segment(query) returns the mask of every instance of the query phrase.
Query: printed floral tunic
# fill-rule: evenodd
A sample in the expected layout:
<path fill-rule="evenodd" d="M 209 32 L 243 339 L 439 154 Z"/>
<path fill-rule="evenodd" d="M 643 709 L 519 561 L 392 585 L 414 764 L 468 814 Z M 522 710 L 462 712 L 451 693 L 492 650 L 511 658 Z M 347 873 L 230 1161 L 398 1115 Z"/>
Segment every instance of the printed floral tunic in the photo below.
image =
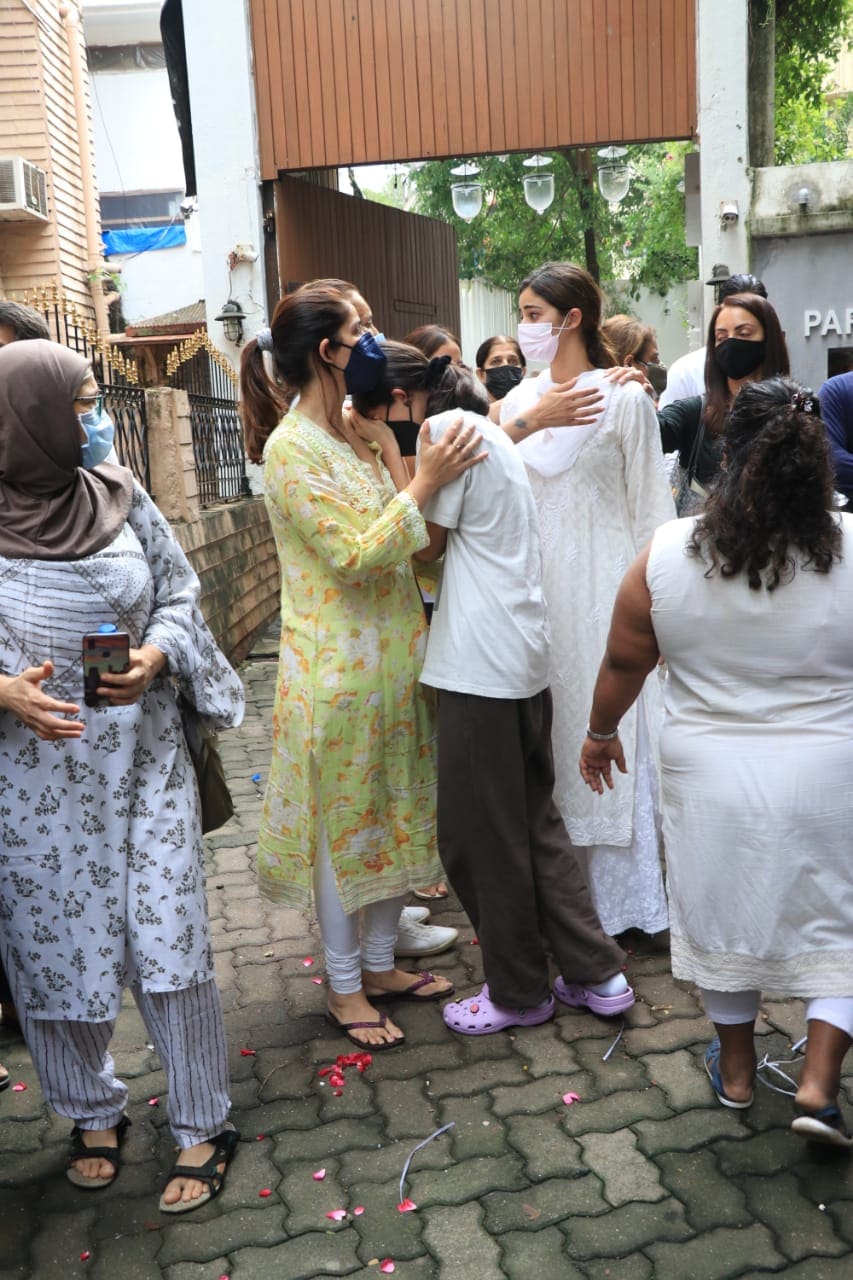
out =
<path fill-rule="evenodd" d="M 136 487 L 126 524 L 110 546 L 74 562 L 0 558 L 0 673 L 13 676 L 50 658 L 56 671 L 42 687 L 52 697 L 79 705 L 86 728 L 80 739 L 42 741 L 8 711 L 0 710 L 0 952 L 17 1001 L 35 1018 L 100 1022 L 117 1017 L 123 987 L 134 982 L 150 993 L 185 988 L 213 978 L 204 883 L 197 791 L 171 676 L 214 729 L 240 723 L 244 704 L 242 685 L 214 642 L 196 605 L 200 585 L 164 518 L 142 490 Z M 83 701 L 82 636 L 109 622 L 130 634 L 131 648 L 153 643 L 167 655 L 167 667 L 134 705 L 88 708 Z"/>
<path fill-rule="evenodd" d="M 282 635 L 273 723 L 273 752 L 259 839 L 259 874 L 262 891 L 270 898 L 304 909 L 310 902 L 313 865 L 324 827 L 341 901 L 346 912 L 438 880 L 442 874 L 435 843 L 435 760 L 434 695 L 418 683 L 426 641 L 426 622 L 409 558 L 428 541 L 425 522 L 410 495 L 397 492 L 382 463 L 379 478 L 373 466 L 298 412 L 291 412 L 271 435 L 265 453 L 265 491 L 282 571 Z"/>

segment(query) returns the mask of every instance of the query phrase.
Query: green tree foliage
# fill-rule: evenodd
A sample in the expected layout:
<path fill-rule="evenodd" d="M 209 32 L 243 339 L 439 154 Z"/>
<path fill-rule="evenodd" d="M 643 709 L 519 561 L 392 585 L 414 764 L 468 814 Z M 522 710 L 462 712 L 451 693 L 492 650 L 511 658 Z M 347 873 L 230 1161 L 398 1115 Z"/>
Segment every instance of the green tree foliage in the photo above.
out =
<path fill-rule="evenodd" d="M 825 91 L 826 80 L 844 45 L 853 39 L 853 0 L 777 0 L 775 8 L 776 34 L 775 104 L 776 118 L 776 164 L 792 164 L 843 159 L 850 154 L 849 138 L 853 115 L 853 94 L 827 99 Z"/>
<path fill-rule="evenodd" d="M 556 193 L 554 203 L 541 215 L 525 204 L 522 179 L 532 171 L 523 165 L 524 154 L 477 158 L 481 171 L 476 178 L 484 187 L 484 208 L 470 224 L 458 218 L 452 210 L 451 185 L 460 179 L 450 173 L 457 161 L 432 162 L 412 171 L 416 211 L 451 222 L 457 230 L 461 277 L 476 278 L 514 292 L 525 274 L 548 259 L 587 263 L 584 229 L 592 229 L 601 282 L 629 277 L 634 290 L 642 284 L 664 295 L 674 282 L 694 277 L 697 270 L 696 250 L 687 247 L 684 240 L 683 157 L 690 145 L 680 143 L 631 148 L 626 160 L 634 171 L 629 192 L 614 214 L 598 191 L 588 158 L 577 153 L 550 153 Z"/>

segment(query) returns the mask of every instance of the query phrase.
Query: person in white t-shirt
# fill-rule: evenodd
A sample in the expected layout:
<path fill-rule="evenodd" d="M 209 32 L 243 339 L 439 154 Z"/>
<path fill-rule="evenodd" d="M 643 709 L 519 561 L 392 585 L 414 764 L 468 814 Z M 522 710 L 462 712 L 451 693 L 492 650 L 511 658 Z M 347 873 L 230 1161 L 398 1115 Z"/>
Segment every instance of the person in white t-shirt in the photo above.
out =
<path fill-rule="evenodd" d="M 465 484 L 451 483 L 445 500 L 432 503 L 426 513 L 432 542 L 417 559 L 445 558 L 421 681 L 439 690 L 438 831 L 440 856 L 450 881 L 477 932 L 487 983 L 477 995 L 445 1005 L 443 1016 L 450 1029 L 469 1035 L 489 1034 L 510 1026 L 540 1024 L 554 1015 L 544 937 L 561 971 L 553 991 L 563 1002 L 609 1015 L 631 1007 L 635 998 L 622 973 L 623 951 L 603 930 L 552 795 L 554 776 L 551 748 L 551 699 L 548 687 L 549 648 L 537 516 L 524 461 L 503 430 L 482 415 L 463 414 L 482 433 L 489 455 Z M 466 372 L 432 360 L 419 377 L 410 360 L 395 361 L 396 344 L 386 342 L 386 404 L 369 408 L 395 428 L 391 405 L 406 401 L 411 419 L 449 405 L 454 411 L 429 418 L 429 432 L 435 440 L 458 418 L 457 405 L 477 405 L 478 387 Z"/>

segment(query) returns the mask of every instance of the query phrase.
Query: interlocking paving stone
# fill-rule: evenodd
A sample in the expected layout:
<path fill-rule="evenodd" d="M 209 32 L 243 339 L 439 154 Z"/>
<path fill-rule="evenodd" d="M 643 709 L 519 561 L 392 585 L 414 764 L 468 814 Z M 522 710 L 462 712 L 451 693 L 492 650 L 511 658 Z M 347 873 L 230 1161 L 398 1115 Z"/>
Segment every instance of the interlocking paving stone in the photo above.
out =
<path fill-rule="evenodd" d="M 481 1230 L 479 1208 L 475 1203 L 456 1207 L 434 1208 L 426 1216 L 424 1239 L 430 1251 L 440 1264 L 436 1274 L 440 1280 L 475 1280 L 506 1280 L 500 1261 L 499 1244 Z"/>
<path fill-rule="evenodd" d="M 752 1136 L 741 1142 L 721 1141 L 715 1147 L 721 1171 L 726 1176 L 742 1173 L 772 1174 L 795 1165 L 803 1158 L 802 1141 L 786 1128 Z"/>
<path fill-rule="evenodd" d="M 319 1160 L 353 1149 L 376 1147 L 385 1144 L 382 1117 L 375 1116 L 367 1119 L 352 1120 L 348 1119 L 323 1125 L 310 1130 L 275 1135 L 275 1159 L 280 1168 L 286 1168 L 287 1162 L 294 1159 Z"/>
<path fill-rule="evenodd" d="M 217 1277 L 228 1273 L 228 1262 L 225 1256 L 205 1263 L 178 1263 L 166 1269 L 164 1273 L 164 1280 L 211 1280 L 211 1277 Z"/>
<path fill-rule="evenodd" d="M 683 1206 L 676 1199 L 666 1198 L 652 1204 L 645 1204 L 637 1201 L 625 1204 L 606 1214 L 594 1217 L 576 1217 L 561 1226 L 567 1237 L 567 1247 L 570 1257 L 578 1259 L 615 1256 L 620 1257 L 644 1249 L 655 1241 L 687 1241 L 694 1234 L 685 1219 Z M 676 1280 L 688 1280 L 685 1274 Z"/>
<path fill-rule="evenodd" d="M 457 1068 L 463 1065 L 462 1047 L 456 1039 L 445 1039 L 438 1043 L 429 1043 L 413 1046 L 407 1044 L 405 1053 L 388 1053 L 380 1059 L 374 1057 L 374 1068 L 371 1075 L 374 1080 L 395 1080 L 416 1079 L 426 1082 L 434 1071 Z"/>
<path fill-rule="evenodd" d="M 685 1047 L 699 1043 L 706 1044 L 712 1037 L 712 1029 L 705 1018 L 697 1016 L 693 1018 L 673 1018 L 650 1027 L 630 1027 L 626 1029 L 624 1037 L 626 1047 L 631 1054 L 638 1056 L 648 1053 L 662 1052 Z"/>
<path fill-rule="evenodd" d="M 832 1215 L 821 1211 L 801 1195 L 796 1179 L 789 1173 L 781 1173 L 768 1177 L 746 1176 L 740 1182 L 754 1219 L 765 1224 L 773 1233 L 777 1244 L 787 1258 L 797 1261 L 809 1256 L 822 1254 L 836 1256 L 849 1254 L 849 1244 L 835 1234 Z"/>
<path fill-rule="evenodd" d="M 453 1158 L 458 1161 L 480 1156 L 484 1157 L 501 1156 L 508 1153 L 507 1134 L 504 1123 L 493 1114 L 488 1093 L 473 1097 L 449 1097 L 440 1102 L 438 1119 L 441 1126 L 451 1123 L 455 1126 L 448 1134 Z"/>
<path fill-rule="evenodd" d="M 784 1276 L 784 1280 L 850 1280 L 851 1270 L 851 1261 L 849 1256 L 845 1258 L 812 1258 L 786 1266 L 780 1274 Z M 740 1273 L 739 1280 L 768 1280 L 768 1272 L 751 1270 Z"/>
<path fill-rule="evenodd" d="M 364 1263 L 374 1256 L 391 1257 L 397 1261 L 422 1255 L 425 1251 L 422 1235 L 425 1223 L 424 1214 L 419 1205 L 417 1210 L 403 1213 L 399 1211 L 399 1180 L 382 1184 L 373 1182 L 355 1183 L 349 1187 L 346 1203 L 349 1207 L 362 1206 L 365 1212 L 352 1220 L 360 1239 L 358 1254 Z"/>
<path fill-rule="evenodd" d="M 236 1246 L 230 1250 L 232 1265 L 228 1273 L 231 1280 L 315 1280 L 320 1276 L 352 1275 L 362 1268 L 356 1252 L 358 1237 L 351 1228 L 345 1232 L 323 1233 L 308 1233 L 269 1248 L 243 1247 Z"/>
<path fill-rule="evenodd" d="M 534 1232 L 523 1230 L 507 1232 L 499 1237 L 502 1268 L 505 1276 L 515 1280 L 584 1280 L 587 1273 L 579 1270 L 570 1262 L 565 1253 L 565 1239 L 557 1228 L 547 1228 Z"/>
<path fill-rule="evenodd" d="M 669 1117 L 671 1113 L 662 1091 L 652 1087 L 639 1091 L 626 1091 L 615 1093 L 597 1100 L 585 1101 L 581 1096 L 581 1101 L 572 1105 L 568 1110 L 562 1122 L 568 1134 L 575 1136 L 594 1130 L 611 1132 L 650 1118 Z"/>
<path fill-rule="evenodd" d="M 99 1243 L 92 1251 L 92 1257 L 85 1265 L 85 1276 L 90 1280 L 140 1280 L 149 1280 L 160 1272 L 157 1260 L 161 1242 L 158 1231 L 138 1233 L 131 1237 L 122 1235 L 116 1238 L 116 1231 L 121 1224 L 113 1223 L 113 1234 Z M 64 1274 L 58 1271 L 52 1274 Z"/>
<path fill-rule="evenodd" d="M 494 1190 L 515 1190 L 525 1186 L 526 1181 L 522 1173 L 520 1161 L 515 1156 L 509 1155 L 501 1158 L 476 1158 L 450 1165 L 441 1172 L 423 1171 L 410 1175 L 410 1196 L 418 1205 L 461 1204 Z"/>
<path fill-rule="evenodd" d="M 550 1112 L 562 1115 L 565 1109 L 562 1099 L 564 1094 L 569 1091 L 575 1092 L 581 1097 L 587 1097 L 592 1087 L 590 1077 L 575 1072 L 572 1077 L 545 1077 L 519 1085 L 502 1088 L 498 1087 L 491 1090 L 495 1115 L 502 1117 L 518 1114 L 532 1114 Z"/>
<path fill-rule="evenodd" d="M 417 1140 L 426 1136 L 439 1126 L 435 1104 L 426 1100 L 424 1083 L 416 1079 L 379 1082 L 375 1084 L 376 1107 L 385 1117 L 387 1134 L 391 1139 L 410 1138 Z"/>
<path fill-rule="evenodd" d="M 606 1212 L 609 1207 L 602 1196 L 600 1182 L 595 1178 L 588 1175 L 570 1179 L 555 1179 L 515 1192 L 495 1192 L 481 1198 L 486 1229 L 494 1235 L 501 1235 L 505 1232 L 524 1229 L 535 1232 L 546 1226 L 572 1219 L 577 1215 L 585 1216 Z"/>
<path fill-rule="evenodd" d="M 578 1071 L 579 1065 L 572 1047 L 561 1038 L 555 1023 L 550 1023 L 537 1027 L 515 1029 L 513 1044 L 514 1049 L 528 1065 L 530 1075 L 535 1078 L 542 1076 L 559 1074 L 568 1076 Z"/>
<path fill-rule="evenodd" d="M 407 1158 L 417 1144 L 410 1141 L 383 1144 L 372 1149 L 347 1150 L 340 1154 L 340 1163 L 344 1185 L 350 1185 L 356 1182 L 390 1182 L 393 1186 L 398 1184 Z M 443 1135 L 415 1154 L 410 1169 L 410 1177 L 417 1171 L 429 1169 L 443 1171 L 451 1161 L 449 1135 Z"/>
<path fill-rule="evenodd" d="M 754 1136 L 741 1113 L 727 1109 L 714 1102 L 713 1106 L 703 1109 L 695 1109 L 664 1120 L 641 1120 L 633 1126 L 638 1136 L 640 1149 L 647 1155 L 653 1156 L 662 1151 L 689 1151 L 700 1147 L 717 1138 L 748 1140 Z"/>
<path fill-rule="evenodd" d="M 710 1088 L 708 1078 L 703 1068 L 688 1050 L 677 1050 L 669 1054 L 661 1053 L 644 1055 L 640 1060 L 645 1067 L 649 1080 L 664 1090 L 669 1104 L 673 1109 L 687 1110 L 693 1107 L 703 1107 L 708 1105 Z"/>
<path fill-rule="evenodd" d="M 577 1176 L 585 1170 L 579 1143 L 564 1132 L 560 1122 L 560 1112 L 549 1115 L 516 1115 L 508 1117 L 505 1123 L 509 1144 L 524 1158 L 526 1174 L 534 1181 L 555 1177 L 564 1178 Z"/>
<path fill-rule="evenodd" d="M 580 1065 L 591 1077 L 597 1093 L 607 1094 L 623 1090 L 647 1089 L 652 1083 L 645 1068 L 643 1059 L 634 1059 L 627 1054 L 623 1041 L 619 1042 L 608 1059 L 604 1062 L 604 1056 L 612 1046 L 615 1034 L 604 1039 L 584 1040 L 576 1042 L 573 1046 L 573 1051 Z"/>
<path fill-rule="evenodd" d="M 719 1226 L 747 1226 L 752 1220 L 742 1188 L 720 1173 L 712 1150 L 704 1148 L 688 1152 L 677 1151 L 661 1152 L 655 1156 L 655 1163 L 661 1171 L 661 1183 L 685 1204 L 689 1223 L 698 1233 Z"/>
<path fill-rule="evenodd" d="M 430 1074 L 427 1088 L 430 1095 L 440 1098 L 448 1095 L 476 1093 L 496 1086 L 521 1083 L 528 1079 L 522 1064 L 517 1058 L 503 1058 L 493 1061 L 473 1064 L 467 1067 L 435 1071 Z"/>
<path fill-rule="evenodd" d="M 739 1276 L 748 1268 L 763 1267 L 769 1270 L 776 1270 L 784 1265 L 785 1259 L 776 1249 L 772 1234 L 761 1224 L 736 1229 L 722 1228 L 707 1232 L 692 1240 L 677 1244 L 655 1242 L 644 1249 L 653 1262 L 655 1280 L 728 1280 L 732 1277 Z"/>
<path fill-rule="evenodd" d="M 169 1226 L 164 1232 L 158 1262 L 163 1267 L 185 1260 L 208 1261 L 225 1253 L 231 1253 L 244 1247 L 273 1245 L 285 1239 L 286 1235 L 283 1225 L 284 1212 L 280 1201 L 271 1200 L 267 1207 L 249 1210 L 239 1209 L 205 1220 L 199 1216 L 205 1210 L 197 1210 Z M 259 1206 L 266 1203 L 258 1200 Z"/>
<path fill-rule="evenodd" d="M 635 993 L 662 1022 L 665 1017 L 685 1017 L 694 1018 L 704 1013 L 702 1005 L 690 984 L 673 979 L 667 972 L 654 974 L 638 974 L 633 981 Z"/>
<path fill-rule="evenodd" d="M 653 1273 L 651 1261 L 642 1253 L 636 1253 L 627 1257 L 617 1258 L 613 1257 L 594 1260 L 584 1260 L 584 1272 L 588 1280 L 653 1280 Z"/>
<path fill-rule="evenodd" d="M 626 1129 L 613 1133 L 585 1133 L 580 1139 L 585 1163 L 604 1182 L 605 1198 L 615 1207 L 634 1200 L 653 1201 L 665 1198 L 667 1192 L 661 1187 L 659 1172 L 655 1165 L 637 1149 L 635 1135 Z"/>

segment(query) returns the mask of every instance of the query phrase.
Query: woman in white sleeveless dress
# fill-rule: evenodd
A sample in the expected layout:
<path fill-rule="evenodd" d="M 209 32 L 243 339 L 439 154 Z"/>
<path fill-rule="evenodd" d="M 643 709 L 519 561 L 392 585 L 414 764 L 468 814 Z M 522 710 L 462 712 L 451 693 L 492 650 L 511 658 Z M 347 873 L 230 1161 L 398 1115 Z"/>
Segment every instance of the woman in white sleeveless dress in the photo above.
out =
<path fill-rule="evenodd" d="M 841 1066 L 853 1036 L 853 865 L 850 858 L 853 780 L 853 516 L 833 512 L 833 472 L 815 398 L 784 378 L 746 386 L 735 402 L 727 427 L 724 478 L 700 517 L 665 524 L 631 568 L 619 593 L 590 718 L 594 736 L 584 744 L 580 770 L 595 793 L 612 786 L 611 763 L 626 772 L 618 725 L 661 653 L 667 662 L 666 717 L 661 739 L 662 786 L 674 976 L 697 983 L 718 1036 L 706 1052 L 706 1068 L 719 1102 L 738 1109 L 750 1106 L 756 1064 L 753 1031 L 762 989 L 809 999 L 807 1051 L 797 1096 L 796 1132 L 836 1145 L 853 1147 L 837 1104 Z"/>
<path fill-rule="evenodd" d="M 553 745 L 556 775 L 555 798 L 582 866 L 586 869 L 593 900 L 605 930 L 614 935 L 635 927 L 651 934 L 667 928 L 667 909 L 661 868 L 655 756 L 660 707 L 658 680 L 653 674 L 640 701 L 625 720 L 624 739 L 635 784 L 596 803 L 578 775 L 577 758 L 586 728 L 586 717 L 616 593 L 626 569 L 658 525 L 674 517 L 674 507 L 664 468 L 657 421 L 651 400 L 636 382 L 616 386 L 604 373 L 617 363 L 600 330 L 602 296 L 591 276 L 572 264 L 546 264 L 522 283 L 519 304 L 523 318 L 518 337 L 528 359 L 550 361 L 550 367 L 512 390 L 503 401 L 501 421 L 523 454 L 539 514 L 543 554 L 543 578 L 552 632 L 550 682 L 554 703 Z M 588 424 L 527 432 L 544 397 L 566 394 L 568 416 L 571 396 L 598 391 L 597 410 Z"/>

